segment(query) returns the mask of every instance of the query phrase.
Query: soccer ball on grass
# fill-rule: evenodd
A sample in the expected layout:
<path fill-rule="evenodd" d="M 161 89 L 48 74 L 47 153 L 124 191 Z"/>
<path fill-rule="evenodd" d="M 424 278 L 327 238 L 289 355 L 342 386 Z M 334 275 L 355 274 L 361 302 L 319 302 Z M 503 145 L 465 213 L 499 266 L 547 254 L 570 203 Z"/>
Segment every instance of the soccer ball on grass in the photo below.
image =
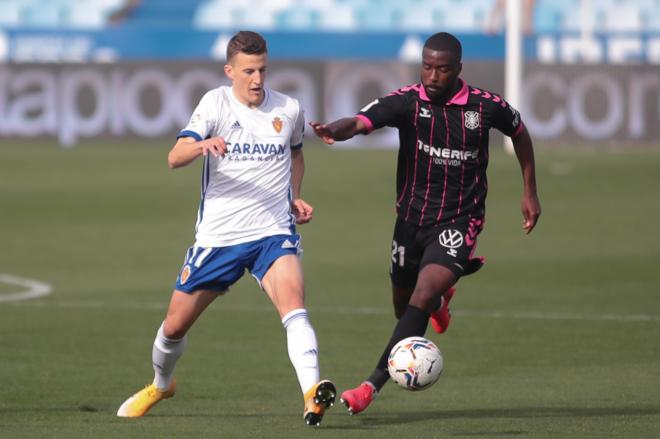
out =
<path fill-rule="evenodd" d="M 443 370 L 443 357 L 438 347 L 431 341 L 422 337 L 409 337 L 398 342 L 392 349 L 388 358 L 388 369 L 390 377 L 400 386 L 407 390 L 422 390 L 428 388 L 438 380 Z"/>

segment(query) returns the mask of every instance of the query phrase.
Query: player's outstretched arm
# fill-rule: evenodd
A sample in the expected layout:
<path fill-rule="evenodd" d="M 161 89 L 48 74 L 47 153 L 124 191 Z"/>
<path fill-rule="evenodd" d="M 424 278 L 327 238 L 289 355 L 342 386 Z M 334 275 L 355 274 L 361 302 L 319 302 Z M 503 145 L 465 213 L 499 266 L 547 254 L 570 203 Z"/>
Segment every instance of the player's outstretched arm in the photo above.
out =
<path fill-rule="evenodd" d="M 200 141 L 196 141 L 193 137 L 181 137 L 168 154 L 168 166 L 173 169 L 185 166 L 201 155 L 206 156 L 210 154 L 215 157 L 224 156 L 227 152 L 227 148 L 223 137 L 214 137 Z"/>
<path fill-rule="evenodd" d="M 346 118 L 342 118 L 328 124 L 323 124 L 313 121 L 308 122 L 315 132 L 315 134 L 327 144 L 332 144 L 336 141 L 342 141 L 347 140 L 353 137 L 357 134 L 364 134 L 368 133 L 368 127 L 362 120 L 356 117 L 350 117 Z"/>
<path fill-rule="evenodd" d="M 521 209 L 523 217 L 523 230 L 528 234 L 533 230 L 541 213 L 541 207 L 537 192 L 535 172 L 535 164 L 532 140 L 525 126 L 522 132 L 512 140 L 515 152 L 521 167 L 524 187 L 523 194 L 521 201 Z"/>

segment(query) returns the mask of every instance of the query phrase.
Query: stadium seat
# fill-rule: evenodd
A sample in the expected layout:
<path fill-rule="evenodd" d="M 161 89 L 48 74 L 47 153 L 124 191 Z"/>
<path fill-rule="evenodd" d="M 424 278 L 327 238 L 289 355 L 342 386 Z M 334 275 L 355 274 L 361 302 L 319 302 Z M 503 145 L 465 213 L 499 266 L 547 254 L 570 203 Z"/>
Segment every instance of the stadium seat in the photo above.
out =
<path fill-rule="evenodd" d="M 398 16 L 397 12 L 387 8 L 373 8 L 366 5 L 356 9 L 355 15 L 359 29 L 367 31 L 387 31 L 393 29 Z"/>
<path fill-rule="evenodd" d="M 642 17 L 638 8 L 631 5 L 614 5 L 602 11 L 603 16 L 602 25 L 602 29 L 608 32 L 637 32 L 641 31 L 643 27 L 642 22 Z"/>
<path fill-rule="evenodd" d="M 414 31 L 429 32 L 441 29 L 458 32 L 483 32 L 496 0 L 345 0 L 254 0 L 248 3 L 240 0 L 143 0 L 123 24 L 137 28 L 148 26 L 178 26 L 204 30 L 221 30 L 247 28 L 264 31 L 322 31 L 326 32 L 367 31 L 385 32 L 390 31 Z M 0 0 L 0 26 L 9 28 L 80 29 L 102 29 L 106 24 L 107 17 L 128 0 Z M 654 32 L 660 30 L 660 0 L 589 0 L 590 26 L 596 31 L 615 32 Z M 582 0 L 535 0 L 534 29 L 538 32 L 578 32 L 583 28 Z"/>
<path fill-rule="evenodd" d="M 660 31 L 660 3 L 656 9 L 647 11 L 644 15 L 644 29 L 651 32 L 656 32 Z"/>
<path fill-rule="evenodd" d="M 234 27 L 236 23 L 235 17 L 237 13 L 236 8 L 233 2 L 221 1 L 207 1 L 199 6 L 196 10 L 193 17 L 193 26 L 201 30 L 214 30 Z"/>
<path fill-rule="evenodd" d="M 251 3 L 251 9 L 247 10 L 242 8 L 239 12 L 235 13 L 235 27 L 243 29 L 253 29 L 262 31 L 267 30 L 271 30 L 276 27 L 276 14 L 278 10 L 277 5 L 266 0 L 258 0 Z M 253 12 L 258 10 L 258 13 Z"/>
<path fill-rule="evenodd" d="M 19 2 L 7 1 L 0 1 L 0 26 L 13 27 L 18 26 L 22 23 L 21 14 L 21 10 L 22 6 Z"/>
<path fill-rule="evenodd" d="M 338 5 L 328 9 L 323 9 L 319 11 L 319 26 L 321 30 L 328 31 L 352 31 L 356 30 L 356 21 L 354 11 L 352 7 L 347 5 Z"/>
<path fill-rule="evenodd" d="M 576 31 L 580 29 L 581 10 L 580 9 L 580 0 L 537 0 L 533 15 L 534 25 L 534 29 L 538 32 Z"/>
<path fill-rule="evenodd" d="M 309 31 L 317 29 L 319 20 L 319 14 L 317 10 L 300 7 L 293 8 L 286 8 L 277 13 L 276 17 L 276 21 L 278 29 L 283 29 L 301 31 Z"/>
<path fill-rule="evenodd" d="M 90 2 L 79 1 L 68 6 L 63 12 L 63 17 L 62 24 L 71 28 L 88 29 L 98 29 L 103 27 L 109 14 L 109 10 L 101 5 Z"/>
<path fill-rule="evenodd" d="M 485 22 L 486 16 L 483 11 L 479 11 L 471 5 L 465 4 L 454 4 L 444 10 L 444 16 L 443 29 L 450 31 L 465 31 L 478 30 L 483 28 Z"/>
<path fill-rule="evenodd" d="M 438 17 L 435 17 L 426 10 L 422 9 L 402 9 L 400 12 L 400 19 L 396 26 L 401 30 L 410 31 L 433 31 L 437 29 Z"/>
<path fill-rule="evenodd" d="M 24 22 L 27 27 L 49 28 L 58 28 L 62 23 L 62 16 L 63 8 L 60 2 L 56 1 L 44 3 L 35 1 L 25 4 L 23 11 L 25 22 Z"/>

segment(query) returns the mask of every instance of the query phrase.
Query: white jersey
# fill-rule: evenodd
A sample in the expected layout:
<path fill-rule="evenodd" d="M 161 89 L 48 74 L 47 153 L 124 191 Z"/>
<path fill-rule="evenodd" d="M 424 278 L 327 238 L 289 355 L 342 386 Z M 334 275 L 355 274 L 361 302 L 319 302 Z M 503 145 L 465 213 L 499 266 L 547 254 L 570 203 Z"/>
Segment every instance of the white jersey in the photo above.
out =
<path fill-rule="evenodd" d="M 250 108 L 238 101 L 229 86 L 222 86 L 206 93 L 195 110 L 186 128 L 180 132 L 179 137 L 189 136 L 199 140 L 220 136 L 225 139 L 228 151 L 225 156 L 216 158 L 209 154 L 204 161 L 202 180 L 202 193 L 196 229 L 196 247 L 223 247 L 257 240 L 264 237 L 281 234 L 291 235 L 295 232 L 295 218 L 291 211 L 291 151 L 302 147 L 304 117 L 298 101 L 281 93 L 266 88 L 263 104 L 256 108 Z"/>

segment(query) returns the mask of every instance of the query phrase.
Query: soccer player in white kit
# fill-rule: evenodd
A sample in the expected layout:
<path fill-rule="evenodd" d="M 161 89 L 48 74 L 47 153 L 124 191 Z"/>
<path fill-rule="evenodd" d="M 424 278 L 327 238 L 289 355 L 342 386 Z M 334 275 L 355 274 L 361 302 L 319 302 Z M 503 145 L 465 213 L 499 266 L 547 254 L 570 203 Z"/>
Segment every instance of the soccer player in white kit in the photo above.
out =
<path fill-rule="evenodd" d="M 319 379 L 318 352 L 316 336 L 304 306 L 303 274 L 300 259 L 300 238 L 294 225 L 311 221 L 313 210 L 300 196 L 304 167 L 302 144 L 304 124 L 303 110 L 297 100 L 264 87 L 267 63 L 267 42 L 257 33 L 241 30 L 228 43 L 225 73 L 231 81 L 231 87 L 223 86 L 210 91 L 204 95 L 168 156 L 169 167 L 177 169 L 203 156 L 202 193 L 197 222 L 195 243 L 186 253 L 185 262 L 177 279 L 165 320 L 157 331 L 152 353 L 155 376 L 152 383 L 126 400 L 116 414 L 121 417 L 140 417 L 161 400 L 174 396 L 176 385 L 173 376 L 175 365 L 186 345 L 186 333 L 205 308 L 218 296 L 222 294 L 248 270 L 273 302 L 287 334 L 288 353 L 297 375 L 304 399 L 304 420 L 309 425 L 319 425 L 326 409 L 333 405 L 337 390 L 331 381 Z"/>

